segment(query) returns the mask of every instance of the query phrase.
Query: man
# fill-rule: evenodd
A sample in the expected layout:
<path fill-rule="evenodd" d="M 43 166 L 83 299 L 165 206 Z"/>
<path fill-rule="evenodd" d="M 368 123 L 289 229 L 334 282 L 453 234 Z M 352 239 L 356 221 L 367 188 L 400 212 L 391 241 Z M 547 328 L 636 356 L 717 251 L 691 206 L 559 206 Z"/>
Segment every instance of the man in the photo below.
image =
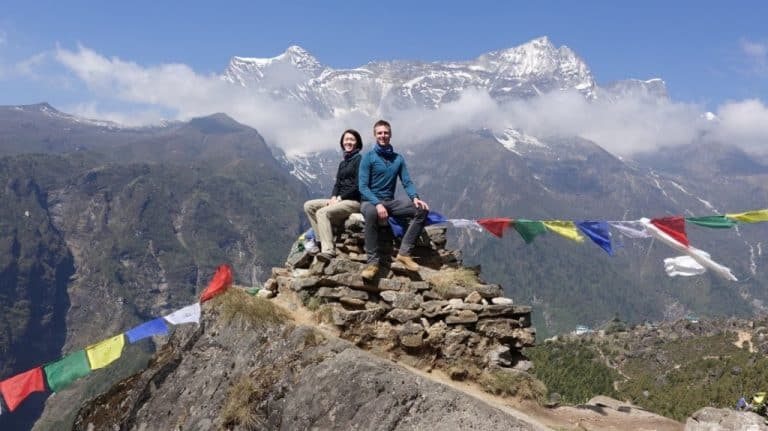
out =
<path fill-rule="evenodd" d="M 397 217 L 410 217 L 412 220 L 402 240 L 398 255 L 395 260 L 401 263 L 410 271 L 417 271 L 420 266 L 413 261 L 411 254 L 412 249 L 423 228 L 429 208 L 427 203 L 420 199 L 408 172 L 404 158 L 394 151 L 390 142 L 392 134 L 390 124 L 382 119 L 374 124 L 373 130 L 376 143 L 373 148 L 361 159 L 359 171 L 359 190 L 362 198 L 361 211 L 365 219 L 365 249 L 367 254 L 368 264 L 361 274 L 364 279 L 373 279 L 379 271 L 380 257 L 378 251 L 378 222 L 386 220 L 390 216 Z M 411 201 L 398 200 L 394 198 L 398 177 Z"/>

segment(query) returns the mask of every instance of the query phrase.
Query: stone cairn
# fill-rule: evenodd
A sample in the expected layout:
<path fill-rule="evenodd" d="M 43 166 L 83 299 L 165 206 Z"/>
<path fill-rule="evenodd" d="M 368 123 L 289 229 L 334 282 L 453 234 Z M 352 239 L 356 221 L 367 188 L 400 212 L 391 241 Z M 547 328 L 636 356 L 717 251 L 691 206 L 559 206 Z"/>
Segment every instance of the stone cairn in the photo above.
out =
<path fill-rule="evenodd" d="M 478 278 L 479 268 L 462 267 L 460 252 L 446 249 L 446 227 L 428 226 L 414 248 L 413 257 L 422 268 L 417 272 L 412 272 L 393 260 L 400 242 L 392 236 L 389 226 L 380 226 L 381 269 L 375 280 L 364 280 L 360 274 L 365 265 L 363 222 L 361 215 L 355 213 L 336 234 L 336 257 L 329 262 L 324 262 L 303 250 L 297 241 L 284 267 L 272 269 L 272 277 L 265 283 L 263 296 L 271 297 L 278 294 L 293 298 L 314 312 L 319 322 L 332 324 L 338 329 L 339 335 L 365 349 L 388 353 L 393 359 L 406 361 L 420 368 L 430 370 L 436 367 L 444 370 L 454 379 L 475 378 L 487 370 L 527 371 L 532 364 L 521 354 L 521 348 L 534 346 L 535 328 L 531 327 L 531 306 L 513 304 L 512 299 L 504 297 L 502 287 L 496 284 L 485 284 Z"/>

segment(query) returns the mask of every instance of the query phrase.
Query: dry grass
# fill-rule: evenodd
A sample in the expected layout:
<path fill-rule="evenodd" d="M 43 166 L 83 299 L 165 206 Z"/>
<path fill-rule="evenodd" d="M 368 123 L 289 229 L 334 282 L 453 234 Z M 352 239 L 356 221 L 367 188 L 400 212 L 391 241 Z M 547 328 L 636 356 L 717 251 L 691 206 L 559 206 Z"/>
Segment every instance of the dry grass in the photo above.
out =
<path fill-rule="evenodd" d="M 315 316 L 317 323 L 333 323 L 333 310 L 331 305 L 326 304 L 319 307 L 318 311 L 316 311 Z"/>
<path fill-rule="evenodd" d="M 323 304 L 327 303 L 327 301 L 323 298 L 316 296 L 311 296 L 305 301 L 304 306 L 305 304 L 306 308 L 313 312 L 318 310 Z"/>
<path fill-rule="evenodd" d="M 238 425 L 247 430 L 253 430 L 263 423 L 263 418 L 258 412 L 256 407 L 258 391 L 254 382 L 248 375 L 243 375 L 235 384 L 230 387 L 224 406 L 221 412 L 221 418 L 226 429 L 230 429 L 234 425 Z"/>
<path fill-rule="evenodd" d="M 228 322 L 236 318 L 238 318 L 254 326 L 260 326 L 267 323 L 282 323 L 289 319 L 289 313 L 269 300 L 264 298 L 251 296 L 241 289 L 232 288 L 227 292 L 219 296 L 219 301 L 223 318 Z"/>
<path fill-rule="evenodd" d="M 475 271 L 468 268 L 460 267 L 462 268 L 450 269 L 443 269 L 428 279 L 432 285 L 434 291 L 442 296 L 453 286 L 463 286 L 471 289 L 481 283 Z"/>
<path fill-rule="evenodd" d="M 525 400 L 532 400 L 541 403 L 545 400 L 547 389 L 544 383 L 527 373 L 510 370 L 497 370 L 486 373 L 482 375 L 479 382 L 487 392 L 500 396 L 510 396 Z"/>

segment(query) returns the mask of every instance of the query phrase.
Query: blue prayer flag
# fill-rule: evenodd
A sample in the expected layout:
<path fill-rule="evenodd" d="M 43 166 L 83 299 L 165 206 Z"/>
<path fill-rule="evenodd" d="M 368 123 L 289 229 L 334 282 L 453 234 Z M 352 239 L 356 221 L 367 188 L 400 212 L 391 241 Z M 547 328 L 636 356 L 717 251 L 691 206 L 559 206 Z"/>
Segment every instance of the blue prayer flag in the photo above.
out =
<path fill-rule="evenodd" d="M 130 343 L 132 344 L 140 340 L 156 335 L 168 335 L 168 328 L 162 317 L 160 317 L 137 326 L 125 333 Z"/>
<path fill-rule="evenodd" d="M 612 246 L 610 237 L 609 226 L 606 221 L 583 221 L 575 223 L 581 231 L 581 232 L 588 237 L 595 243 L 607 252 L 610 256 L 614 256 L 614 252 Z"/>
<path fill-rule="evenodd" d="M 398 238 L 404 235 L 404 225 L 408 224 L 403 221 L 390 216 L 388 218 L 388 222 L 391 228 L 393 235 Z M 425 222 L 425 226 L 436 224 L 445 223 L 448 221 L 442 215 L 434 211 L 430 211 L 427 215 Z"/>

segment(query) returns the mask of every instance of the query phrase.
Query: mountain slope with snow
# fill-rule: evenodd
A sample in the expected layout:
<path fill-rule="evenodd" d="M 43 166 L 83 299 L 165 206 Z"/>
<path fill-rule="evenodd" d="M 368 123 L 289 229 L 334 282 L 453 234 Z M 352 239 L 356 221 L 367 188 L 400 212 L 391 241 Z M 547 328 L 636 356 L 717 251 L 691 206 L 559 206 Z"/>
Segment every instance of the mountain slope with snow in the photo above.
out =
<path fill-rule="evenodd" d="M 498 102 L 531 97 L 557 90 L 576 91 L 591 100 L 600 97 L 616 97 L 623 92 L 641 93 L 666 98 L 666 89 L 662 80 L 620 82 L 601 90 L 598 86 L 588 66 L 576 53 L 566 46 L 557 47 L 546 37 L 541 37 L 516 47 L 485 53 L 472 60 L 448 62 L 391 61 L 373 62 L 354 69 L 334 69 L 324 65 L 304 49 L 296 46 L 289 47 L 284 53 L 272 58 L 233 57 L 222 77 L 225 81 L 282 99 L 289 99 L 301 102 L 323 118 L 337 117 L 352 112 L 359 112 L 369 116 L 385 115 L 395 109 L 420 108 L 437 109 L 443 104 L 457 100 L 462 92 L 469 89 L 484 90 Z"/>

